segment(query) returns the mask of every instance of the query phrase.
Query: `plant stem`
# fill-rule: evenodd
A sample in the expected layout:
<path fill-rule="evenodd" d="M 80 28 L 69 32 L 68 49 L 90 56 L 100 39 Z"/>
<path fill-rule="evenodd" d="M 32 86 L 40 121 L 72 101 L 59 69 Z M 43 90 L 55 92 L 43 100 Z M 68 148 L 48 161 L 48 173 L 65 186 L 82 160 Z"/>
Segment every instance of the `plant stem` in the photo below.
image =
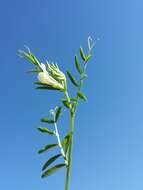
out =
<path fill-rule="evenodd" d="M 69 185 L 70 177 L 71 169 L 72 155 L 73 145 L 73 141 L 74 125 L 74 121 L 75 117 L 76 109 L 78 105 L 78 102 L 79 98 L 77 94 L 76 99 L 76 101 L 73 107 L 70 108 L 70 120 L 71 118 L 70 125 L 70 135 L 71 133 L 70 142 L 69 150 L 68 161 L 67 170 L 66 177 L 65 190 L 69 190 Z M 78 93 L 81 90 L 83 82 L 83 77 L 81 76 L 80 80 L 80 84 L 78 89 Z M 67 90 L 65 92 L 66 97 L 70 104 L 70 100 Z M 84 66 L 83 75 L 85 74 L 86 69 L 87 65 L 85 64 Z"/>
<path fill-rule="evenodd" d="M 65 94 L 66 97 L 68 102 L 70 103 L 70 98 L 68 93 L 66 89 Z"/>
<path fill-rule="evenodd" d="M 68 162 L 67 170 L 66 177 L 65 190 L 68 190 L 69 188 L 69 184 L 71 169 L 72 156 L 73 144 L 73 139 L 74 125 L 75 113 L 71 110 L 70 114 L 71 118 L 70 125 L 70 135 L 71 133 L 70 140 L 70 145 L 69 149 Z"/>

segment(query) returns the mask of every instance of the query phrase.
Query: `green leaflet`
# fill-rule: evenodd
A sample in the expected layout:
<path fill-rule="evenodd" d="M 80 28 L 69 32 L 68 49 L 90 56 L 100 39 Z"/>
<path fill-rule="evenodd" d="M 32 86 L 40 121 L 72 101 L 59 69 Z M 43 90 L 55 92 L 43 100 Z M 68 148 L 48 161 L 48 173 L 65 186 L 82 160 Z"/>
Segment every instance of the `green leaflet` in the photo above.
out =
<path fill-rule="evenodd" d="M 34 61 L 37 66 L 41 65 L 40 64 L 38 60 L 34 55 L 35 54 L 30 53 L 32 54 L 30 54 Z"/>
<path fill-rule="evenodd" d="M 41 71 L 37 70 L 30 70 L 26 72 L 29 74 L 37 74 Z"/>
<path fill-rule="evenodd" d="M 72 83 L 77 87 L 79 86 L 78 83 L 73 77 L 70 73 L 71 72 L 67 71 L 67 75 Z"/>
<path fill-rule="evenodd" d="M 42 170 L 43 171 L 51 164 L 62 155 L 60 154 L 58 154 L 52 157 L 43 165 Z"/>
<path fill-rule="evenodd" d="M 27 54 L 25 51 L 21 50 L 19 50 L 18 53 L 19 56 L 26 59 L 34 64 L 35 64 L 35 62 L 32 56 L 31 57 L 31 53 L 30 50 Z"/>
<path fill-rule="evenodd" d="M 36 89 L 47 90 L 59 90 L 60 92 L 60 89 L 54 87 L 54 88 L 51 86 L 45 83 L 39 82 L 34 82 L 34 84 L 39 85 L 41 86 L 36 87 Z"/>
<path fill-rule="evenodd" d="M 78 61 L 78 58 L 76 54 L 75 59 L 75 64 L 76 68 L 80 75 L 81 74 L 82 74 L 83 71 L 81 70 L 80 65 Z"/>
<path fill-rule="evenodd" d="M 51 131 L 47 128 L 41 127 L 36 128 L 41 132 L 43 133 L 47 133 L 51 135 L 52 135 L 56 134 L 52 131 Z"/>
<path fill-rule="evenodd" d="M 56 90 L 60 91 L 60 89 L 56 88 L 54 88 L 50 86 L 46 85 L 48 86 L 44 85 L 46 86 L 40 86 L 35 88 L 35 89 L 42 90 Z"/>
<path fill-rule="evenodd" d="M 80 49 L 80 55 L 84 62 L 86 61 L 86 57 L 82 48 L 81 46 Z"/>
<path fill-rule="evenodd" d="M 69 134 L 65 136 L 63 142 L 62 141 L 62 146 L 64 150 L 65 154 L 66 154 L 69 146 L 71 134 Z"/>
<path fill-rule="evenodd" d="M 57 144 L 50 144 L 46 146 L 38 151 L 39 155 L 40 154 L 55 147 L 59 145 Z"/>
<path fill-rule="evenodd" d="M 67 100 L 62 100 L 63 105 L 67 108 L 70 108 L 70 104 L 71 105 Z"/>
<path fill-rule="evenodd" d="M 27 48 L 28 50 L 27 54 L 25 51 L 21 50 L 18 51 L 19 56 L 20 56 L 26 59 L 35 65 L 39 67 L 40 63 L 38 60 L 34 55 L 35 54 L 32 54 L 30 50 L 28 49 L 30 48 Z"/>
<path fill-rule="evenodd" d="M 85 63 L 87 63 L 92 56 L 90 53 L 86 58 Z"/>
<path fill-rule="evenodd" d="M 87 98 L 81 91 L 77 93 L 78 97 L 85 101 L 87 101 Z"/>
<path fill-rule="evenodd" d="M 63 167 L 67 165 L 66 164 L 62 164 L 64 163 L 56 165 L 43 173 L 41 177 L 43 178 L 47 177 L 51 175 Z"/>
<path fill-rule="evenodd" d="M 56 112 L 55 121 L 57 122 L 62 112 L 62 107 L 58 107 L 58 108 Z"/>
<path fill-rule="evenodd" d="M 52 124 L 56 122 L 55 121 L 48 118 L 43 118 L 42 117 L 41 122 Z"/>

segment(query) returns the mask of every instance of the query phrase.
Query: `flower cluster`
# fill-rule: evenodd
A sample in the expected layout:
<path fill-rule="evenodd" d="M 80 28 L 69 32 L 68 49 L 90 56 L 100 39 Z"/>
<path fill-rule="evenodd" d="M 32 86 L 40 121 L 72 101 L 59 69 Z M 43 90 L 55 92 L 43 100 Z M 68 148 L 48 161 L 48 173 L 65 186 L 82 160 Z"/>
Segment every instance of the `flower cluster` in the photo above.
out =
<path fill-rule="evenodd" d="M 59 68 L 57 64 L 55 64 L 51 63 L 51 64 L 47 61 L 46 60 L 46 64 L 40 63 L 40 62 L 30 50 L 28 47 L 26 47 L 28 51 L 29 52 L 27 52 L 20 50 L 18 51 L 19 55 L 29 61 L 33 64 L 34 64 L 36 68 L 37 69 L 31 72 L 38 73 L 38 80 L 39 80 L 41 84 L 46 85 L 52 89 L 56 89 L 58 90 L 65 91 L 66 87 L 66 78 L 64 74 Z"/>
<path fill-rule="evenodd" d="M 63 72 L 61 71 L 60 70 L 58 66 L 53 64 L 49 64 L 47 61 L 48 69 L 47 71 L 46 66 L 46 65 L 42 63 L 41 62 L 40 67 L 41 71 L 38 74 L 38 78 L 41 83 L 46 84 L 52 87 L 53 88 L 61 90 L 64 90 L 65 88 L 66 78 Z"/>

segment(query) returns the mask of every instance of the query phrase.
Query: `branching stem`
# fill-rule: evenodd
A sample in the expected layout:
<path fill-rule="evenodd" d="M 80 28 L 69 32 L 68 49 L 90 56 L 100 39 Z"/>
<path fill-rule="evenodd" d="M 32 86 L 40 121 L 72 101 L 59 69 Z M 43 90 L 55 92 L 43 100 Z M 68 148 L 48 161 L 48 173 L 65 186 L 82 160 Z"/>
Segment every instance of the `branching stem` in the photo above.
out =
<path fill-rule="evenodd" d="M 76 99 L 76 101 L 74 105 L 73 104 L 73 108 L 70 109 L 70 134 L 71 134 L 70 137 L 70 144 L 69 148 L 68 163 L 66 175 L 65 190 L 69 190 L 69 183 L 70 179 L 71 167 L 72 158 L 73 142 L 74 126 L 75 115 L 76 113 L 76 109 L 78 105 L 78 102 L 79 98 L 77 94 Z M 80 85 L 79 83 L 78 93 L 81 90 L 83 82 L 83 75 L 85 74 L 86 68 L 86 63 L 84 66 L 84 69 L 80 79 Z"/>

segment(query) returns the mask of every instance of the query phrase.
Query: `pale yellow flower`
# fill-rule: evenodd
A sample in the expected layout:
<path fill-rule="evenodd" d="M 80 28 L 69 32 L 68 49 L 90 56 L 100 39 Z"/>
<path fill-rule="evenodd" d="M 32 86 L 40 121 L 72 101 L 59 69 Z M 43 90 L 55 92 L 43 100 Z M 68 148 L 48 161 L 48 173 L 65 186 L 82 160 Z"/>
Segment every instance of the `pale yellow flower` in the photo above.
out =
<path fill-rule="evenodd" d="M 52 87 L 60 90 L 64 90 L 64 85 L 63 81 L 60 82 L 58 81 L 50 75 L 46 69 L 46 68 L 45 64 L 41 63 L 40 66 L 40 67 L 42 71 L 40 73 L 39 71 L 38 77 L 39 81 L 44 84 L 46 84 Z"/>

